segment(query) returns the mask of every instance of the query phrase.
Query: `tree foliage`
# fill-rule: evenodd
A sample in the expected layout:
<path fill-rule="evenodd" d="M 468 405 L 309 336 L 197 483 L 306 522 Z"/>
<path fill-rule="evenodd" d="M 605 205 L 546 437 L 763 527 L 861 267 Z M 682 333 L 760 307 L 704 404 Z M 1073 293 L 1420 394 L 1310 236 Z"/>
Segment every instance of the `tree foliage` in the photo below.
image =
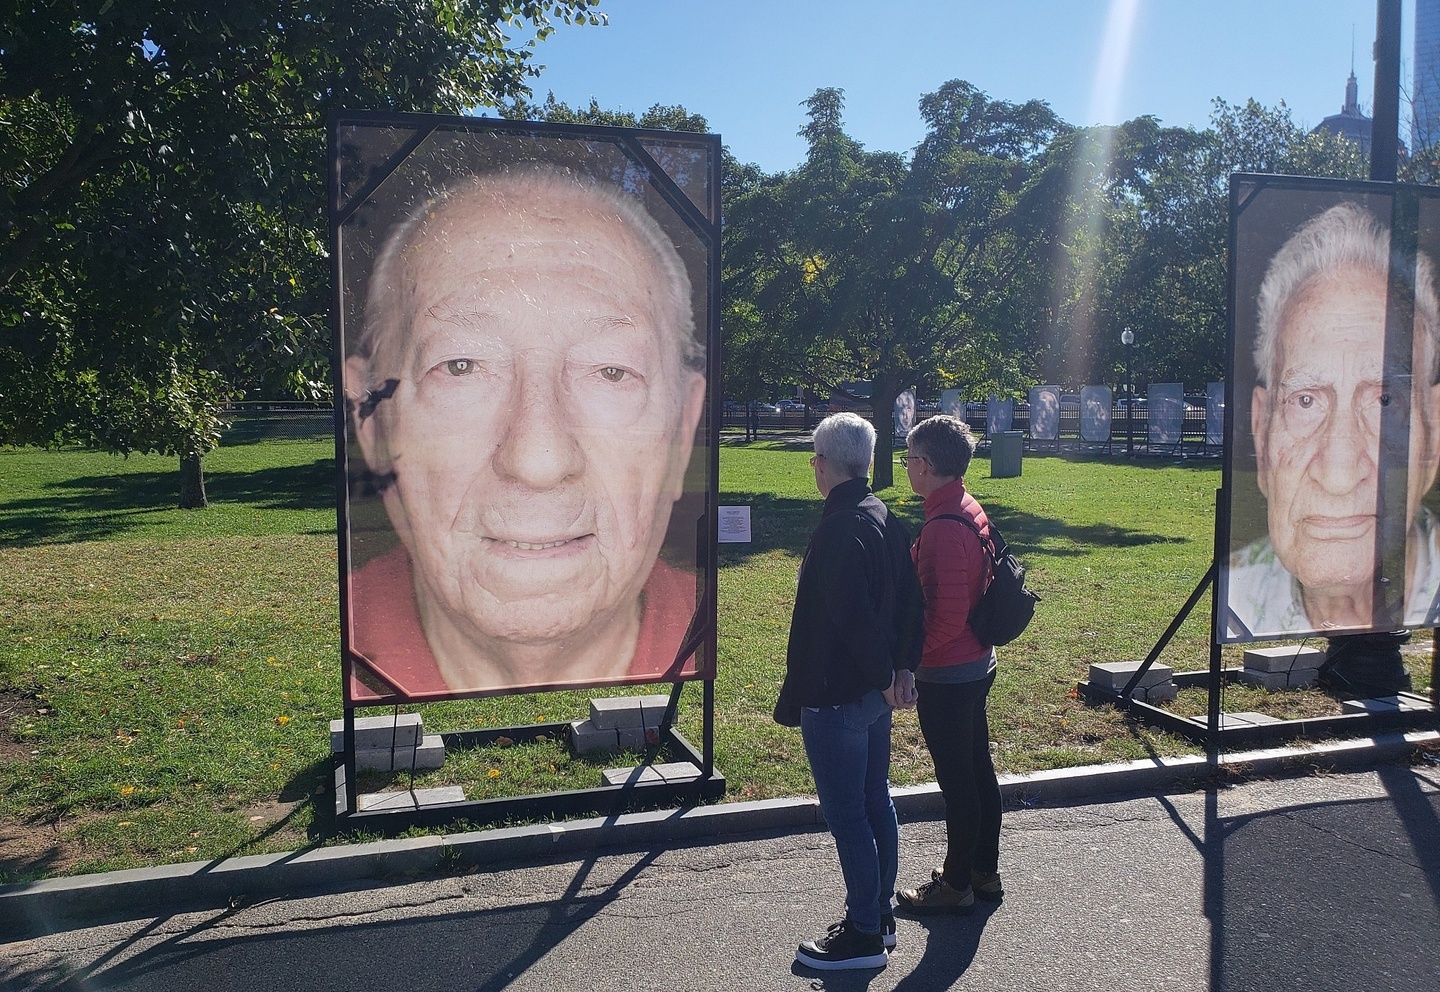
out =
<path fill-rule="evenodd" d="M 179 455 L 192 466 L 217 442 L 222 404 L 246 387 L 316 397 L 328 392 L 328 264 L 326 259 L 324 120 L 330 108 L 355 107 L 455 113 L 524 92 L 534 47 L 559 21 L 599 23 L 589 0 L 232 0 L 222 5 L 116 0 L 8 4 L 0 15 L 0 403 L 0 441 L 16 443 L 84 442 L 119 452 L 150 451 Z"/>
<path fill-rule="evenodd" d="M 897 395 L 926 376 L 952 383 L 1006 382 L 1015 371 L 1004 358 L 1007 327 L 996 317 L 1009 311 L 1015 287 L 1024 283 L 1028 261 L 1050 233 L 1051 173 L 1046 148 L 1066 127 L 1039 100 L 1020 105 L 991 100 L 975 87 L 957 79 L 920 101 L 928 132 L 910 162 L 898 154 L 866 152 L 843 128 L 843 91 L 821 88 L 805 103 L 808 120 L 800 132 L 808 144 L 807 160 L 793 172 L 772 177 L 746 175 L 727 204 L 727 365 L 740 353 L 763 363 L 767 375 L 829 391 L 850 379 L 869 379 L 877 432 L 876 487 L 892 484 L 890 410 Z"/>

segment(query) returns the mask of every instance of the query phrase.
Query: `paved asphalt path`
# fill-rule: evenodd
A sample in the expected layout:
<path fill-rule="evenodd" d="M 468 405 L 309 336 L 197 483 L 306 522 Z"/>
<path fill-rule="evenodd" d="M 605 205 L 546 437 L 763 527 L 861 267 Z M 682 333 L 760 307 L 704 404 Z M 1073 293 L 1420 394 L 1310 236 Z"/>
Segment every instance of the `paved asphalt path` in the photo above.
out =
<path fill-rule="evenodd" d="M 548 864 L 514 864 L 456 875 L 305 895 L 227 910 L 98 926 L 0 945 L 0 987 L 19 990 L 402 990 L 473 992 L 480 990 L 912 990 L 1286 990 L 1362 992 L 1440 990 L 1440 767 L 1389 765 L 1376 771 L 1244 783 L 1216 791 L 1129 797 L 1101 804 L 1013 809 L 1006 814 L 1002 869 L 1008 895 L 1000 908 L 970 916 L 899 920 L 899 945 L 884 971 L 820 973 L 793 964 L 796 940 L 820 932 L 841 913 L 842 889 L 832 844 L 825 833 L 751 835 L 731 842 L 597 853 Z M 942 854 L 943 825 L 924 820 L 902 824 L 902 885 L 922 881 Z"/>

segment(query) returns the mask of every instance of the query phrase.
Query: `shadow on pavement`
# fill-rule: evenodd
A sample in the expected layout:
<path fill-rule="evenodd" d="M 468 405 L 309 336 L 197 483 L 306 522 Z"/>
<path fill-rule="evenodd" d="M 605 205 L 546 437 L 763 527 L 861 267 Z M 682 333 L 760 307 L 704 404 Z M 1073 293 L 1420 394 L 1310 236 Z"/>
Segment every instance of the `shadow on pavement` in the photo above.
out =
<path fill-rule="evenodd" d="M 596 860 L 582 861 L 565 894 L 560 899 L 523 906 L 444 916 L 427 915 L 412 922 L 367 922 L 363 928 L 328 925 L 311 930 L 263 935 L 249 927 L 236 937 L 222 936 L 232 912 L 221 914 L 133 955 L 129 951 L 165 921 L 156 920 L 87 968 L 70 971 L 50 962 L 24 973 L 0 962 L 0 987 L 51 992 L 110 990 L 165 992 L 194 989 L 197 973 L 207 975 L 206 992 L 252 992 L 257 989 L 352 990 L 426 989 L 436 992 L 501 992 L 612 902 L 653 862 L 658 853 L 646 855 L 601 892 L 579 896 Z M 371 950 L 357 953 L 357 943 Z"/>
<path fill-rule="evenodd" d="M 1212 791 L 1206 795 L 1204 911 L 1211 922 L 1210 988 L 1215 992 L 1306 990 L 1367 991 L 1440 989 L 1440 794 L 1422 789 L 1421 780 L 1409 767 L 1393 766 L 1379 770 L 1390 797 L 1304 805 L 1230 817 L 1220 813 L 1225 793 Z"/>

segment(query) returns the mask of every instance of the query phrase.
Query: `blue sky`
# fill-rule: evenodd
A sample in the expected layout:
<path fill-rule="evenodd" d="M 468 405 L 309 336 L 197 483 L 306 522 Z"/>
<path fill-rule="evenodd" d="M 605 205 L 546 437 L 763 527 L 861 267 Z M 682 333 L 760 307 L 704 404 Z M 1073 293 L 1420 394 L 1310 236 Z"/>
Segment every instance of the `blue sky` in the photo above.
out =
<path fill-rule="evenodd" d="M 1340 109 L 1353 52 L 1362 109 L 1369 113 L 1373 86 L 1374 0 L 913 0 L 891 3 L 876 0 L 601 0 L 611 24 L 602 28 L 562 26 L 537 48 L 537 61 L 548 66 L 533 86 L 538 98 L 551 89 L 561 101 L 642 112 L 655 103 L 678 104 L 705 116 L 737 157 L 772 171 L 791 168 L 803 158 L 801 102 L 822 85 L 845 89 L 847 130 L 871 150 L 910 152 L 924 134 L 917 100 L 951 78 L 967 79 L 998 100 L 1042 99 L 1072 124 L 1115 123 L 1149 113 L 1168 125 L 1206 125 L 1214 96 L 1235 103 L 1253 97 L 1269 106 L 1283 99 L 1298 122 L 1311 126 Z M 1401 81 L 1409 89 L 1413 0 L 1404 0 Z"/>

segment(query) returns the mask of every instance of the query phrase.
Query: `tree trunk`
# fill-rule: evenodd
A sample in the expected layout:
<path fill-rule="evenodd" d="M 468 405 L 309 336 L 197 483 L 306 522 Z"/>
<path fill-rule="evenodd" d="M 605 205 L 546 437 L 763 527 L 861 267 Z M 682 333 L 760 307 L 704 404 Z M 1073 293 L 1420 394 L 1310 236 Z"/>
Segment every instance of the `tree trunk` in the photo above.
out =
<path fill-rule="evenodd" d="M 872 489 L 878 492 L 894 486 L 893 437 L 893 416 L 895 401 L 899 392 L 895 386 L 877 376 L 872 382 L 872 423 L 876 431 L 876 437 Z"/>
<path fill-rule="evenodd" d="M 180 492 L 179 507 L 183 509 L 203 509 L 208 505 L 205 493 L 202 460 L 201 454 L 190 453 L 180 456 Z"/>

